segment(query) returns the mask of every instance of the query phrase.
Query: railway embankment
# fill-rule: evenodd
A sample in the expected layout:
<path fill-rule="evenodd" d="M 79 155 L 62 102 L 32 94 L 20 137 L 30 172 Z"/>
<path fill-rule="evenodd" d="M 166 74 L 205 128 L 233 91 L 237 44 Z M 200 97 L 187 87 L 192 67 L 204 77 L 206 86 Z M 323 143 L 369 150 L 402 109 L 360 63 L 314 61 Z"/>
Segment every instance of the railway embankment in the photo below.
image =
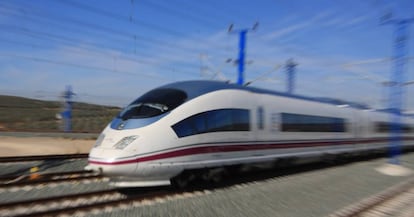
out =
<path fill-rule="evenodd" d="M 0 132 L 0 157 L 20 156 L 37 155 L 46 155 L 69 154 L 85 154 L 89 152 L 95 141 L 97 134 L 69 133 L 42 133 L 20 132 Z"/>
<path fill-rule="evenodd" d="M 201 217 L 214 216 L 299 216 L 335 216 L 339 213 L 345 212 L 344 216 L 352 210 L 358 209 L 360 205 L 379 197 L 383 198 L 383 192 L 390 188 L 414 179 L 413 173 L 406 176 L 390 176 L 378 171 L 388 161 L 387 157 L 349 163 L 330 167 L 294 173 L 246 182 L 218 188 L 186 193 L 161 199 L 153 199 L 149 198 L 141 202 L 128 203 L 128 205 L 108 205 L 104 208 L 85 211 L 84 216 L 197 216 Z M 16 155 L 27 155 L 33 151 L 40 154 L 70 154 L 71 148 L 76 147 L 77 152 L 88 152 L 94 141 L 92 137 L 75 135 L 73 137 L 57 135 L 33 134 L 23 133 L 19 135 L 0 134 L 0 154 L 6 153 L 2 147 L 10 148 L 8 153 Z M 114 189 L 105 179 L 95 178 L 79 180 L 61 181 L 48 184 L 7 187 L 0 189 L 0 204 L 5 204 L 42 198 L 50 198 L 67 195 L 87 194 L 88 192 L 109 191 Z M 81 170 L 86 164 L 86 159 L 78 159 L 74 160 L 55 160 L 32 162 L 4 163 L 0 164 L 4 175 L 18 174 L 22 171 L 28 173 L 29 168 L 37 167 L 42 172 L 60 172 Z M 409 153 L 401 156 L 400 160 L 402 165 L 414 172 L 414 153 Z M 388 212 L 404 215 L 404 210 L 399 207 Z M 409 208 L 406 212 L 410 212 L 410 206 L 405 206 L 405 202 L 399 202 L 396 206 Z M 84 199 L 86 204 L 95 203 L 92 199 Z M 379 200 L 368 207 L 375 206 L 384 200 Z M 23 205 L 26 210 L 31 209 L 31 205 Z M 413 188 L 408 185 L 407 190 Z M 385 200 L 391 202 L 396 200 Z"/>

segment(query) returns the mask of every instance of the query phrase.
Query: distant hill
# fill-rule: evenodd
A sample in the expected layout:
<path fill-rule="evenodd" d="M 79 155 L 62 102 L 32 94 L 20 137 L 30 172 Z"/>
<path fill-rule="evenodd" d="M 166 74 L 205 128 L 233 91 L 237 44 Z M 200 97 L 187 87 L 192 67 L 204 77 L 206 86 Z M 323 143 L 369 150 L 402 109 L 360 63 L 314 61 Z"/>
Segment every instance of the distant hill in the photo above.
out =
<path fill-rule="evenodd" d="M 45 101 L 32 99 L 21 97 L 0 95 L 0 131 L 28 131 L 51 132 L 62 131 L 62 120 L 57 119 L 57 115 L 62 111 L 62 103 L 55 101 Z M 105 106 L 83 103 L 74 102 L 73 106 L 72 121 L 72 128 L 74 132 L 91 132 L 96 133 L 101 131 L 121 109 L 118 107 Z"/>

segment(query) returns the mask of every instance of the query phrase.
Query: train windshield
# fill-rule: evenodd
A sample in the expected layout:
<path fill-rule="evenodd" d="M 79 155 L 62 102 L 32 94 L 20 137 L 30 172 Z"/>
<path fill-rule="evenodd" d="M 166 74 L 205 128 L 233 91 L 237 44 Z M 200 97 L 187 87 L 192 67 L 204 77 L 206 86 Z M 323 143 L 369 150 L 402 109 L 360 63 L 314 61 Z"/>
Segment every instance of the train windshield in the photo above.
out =
<path fill-rule="evenodd" d="M 133 102 L 124 109 L 117 117 L 123 119 L 121 120 L 136 119 L 154 117 L 170 111 L 182 104 L 187 98 L 187 94 L 183 91 L 175 89 L 155 89 L 145 94 Z"/>

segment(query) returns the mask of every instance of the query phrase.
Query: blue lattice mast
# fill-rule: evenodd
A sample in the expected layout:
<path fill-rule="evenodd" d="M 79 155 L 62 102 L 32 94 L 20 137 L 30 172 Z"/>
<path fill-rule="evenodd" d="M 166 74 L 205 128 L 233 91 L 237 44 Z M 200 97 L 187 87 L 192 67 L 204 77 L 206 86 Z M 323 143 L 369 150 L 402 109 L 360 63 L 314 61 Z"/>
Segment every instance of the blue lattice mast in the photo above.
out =
<path fill-rule="evenodd" d="M 389 163 L 395 164 L 399 164 L 399 154 L 400 156 L 402 142 L 401 135 L 402 126 L 401 119 L 403 104 L 403 88 L 405 84 L 405 74 L 404 69 L 407 58 L 408 51 L 406 46 L 408 37 L 408 26 L 414 19 L 392 19 L 388 16 L 383 20 L 382 24 L 393 24 L 396 28 L 394 34 L 394 54 L 393 56 L 394 72 L 391 73 L 390 92 L 389 97 L 389 108 L 391 112 L 390 123 L 391 121 L 390 142 L 390 158 Z"/>
<path fill-rule="evenodd" d="M 244 85 L 244 74 L 245 54 L 245 50 L 246 38 L 247 32 L 256 30 L 258 26 L 258 25 L 257 21 L 251 29 L 247 29 L 235 30 L 233 28 L 233 24 L 230 25 L 228 31 L 230 33 L 235 33 L 235 32 L 239 33 L 239 48 L 238 67 L 238 75 L 237 84 L 242 85 Z"/>
<path fill-rule="evenodd" d="M 73 103 L 72 98 L 75 94 L 72 92 L 72 88 L 69 84 L 67 87 L 66 85 L 66 89 L 63 93 L 62 96 L 64 100 L 64 109 L 62 113 L 61 113 L 63 118 L 64 124 L 64 132 L 71 132 L 72 128 L 72 122 L 71 124 L 72 114 L 72 105 Z"/>
<path fill-rule="evenodd" d="M 294 59 L 290 59 L 286 62 L 286 66 L 287 78 L 287 93 L 292 94 L 293 94 L 295 86 L 295 69 L 298 64 L 297 63 L 292 60 Z"/>

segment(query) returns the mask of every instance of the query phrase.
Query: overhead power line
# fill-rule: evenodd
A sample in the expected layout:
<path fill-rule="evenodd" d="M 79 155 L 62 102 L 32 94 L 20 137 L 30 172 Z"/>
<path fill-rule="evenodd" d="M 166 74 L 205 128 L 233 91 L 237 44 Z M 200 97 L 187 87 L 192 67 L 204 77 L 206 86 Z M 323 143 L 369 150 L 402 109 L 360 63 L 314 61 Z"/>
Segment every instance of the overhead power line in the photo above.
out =
<path fill-rule="evenodd" d="M 137 76 L 137 75 L 142 76 L 153 79 L 169 80 L 164 77 L 151 75 L 149 74 L 141 73 L 137 73 L 125 71 L 115 70 L 102 67 L 93 66 L 78 64 L 60 61 L 43 58 L 27 56 L 15 54 L 1 53 L 0 52 L 0 56 L 17 58 L 29 60 L 37 62 L 42 62 L 51 64 L 60 65 L 78 68 L 91 70 L 98 71 L 111 72 L 109 73 L 125 74 Z"/>
<path fill-rule="evenodd" d="M 145 5 L 154 9 L 163 11 L 164 12 L 177 17 L 185 21 L 187 21 L 192 22 L 196 24 L 200 24 L 214 28 L 218 28 L 216 27 L 220 25 L 213 24 L 210 20 L 208 20 L 189 14 L 189 13 L 182 12 L 178 10 L 175 10 L 158 3 L 154 3 L 157 1 L 139 0 L 140 4 Z"/>
<path fill-rule="evenodd" d="M 100 9 L 77 1 L 71 0 L 59 0 L 58 2 L 72 7 L 90 12 L 122 21 L 128 22 L 140 27 L 144 27 L 155 30 L 160 32 L 165 33 L 176 36 L 185 36 L 186 34 L 182 32 L 179 32 L 175 30 L 152 24 L 142 21 L 137 20 L 127 16 L 125 16 L 118 14 L 105 10 Z"/>
<path fill-rule="evenodd" d="M 138 39 L 140 43 L 148 43 L 153 44 L 167 48 L 185 50 L 191 51 L 197 53 L 201 50 L 188 47 L 183 47 L 175 43 L 168 42 L 154 38 L 142 36 L 129 31 L 125 31 L 108 27 L 103 25 L 85 22 L 80 20 L 66 17 L 60 17 L 53 16 L 52 20 L 50 13 L 48 18 L 44 15 L 48 13 L 42 13 L 36 8 L 26 5 L 25 8 L 30 8 L 30 13 L 24 13 L 18 9 L 9 7 L 2 2 L 0 5 L 2 6 L 0 9 L 4 11 L 5 7 L 9 9 L 8 13 L 16 15 L 22 15 L 26 20 L 28 16 L 39 21 L 50 24 L 51 22 L 55 25 L 61 25 L 62 22 L 68 23 L 78 28 L 84 28 L 88 31 L 93 30 L 111 34 L 116 35 L 125 39 L 135 40 Z M 104 38 L 107 37 L 107 34 L 99 36 Z"/>
<path fill-rule="evenodd" d="M 16 31 L 22 34 L 28 35 L 30 37 L 34 37 L 42 39 L 46 39 L 44 37 L 50 42 L 50 40 L 55 40 L 61 43 L 66 44 L 70 46 L 76 46 L 76 48 L 82 49 L 84 52 L 80 52 L 73 49 L 75 53 L 85 53 L 84 51 L 93 52 L 102 56 L 106 56 L 109 58 L 113 58 L 113 56 L 108 56 L 102 53 L 102 49 L 96 47 L 102 47 L 111 49 L 107 51 L 116 51 L 124 54 L 120 47 L 108 47 L 106 44 L 90 42 L 83 42 L 82 41 L 80 45 L 75 39 L 48 33 L 36 31 L 27 28 L 23 28 L 5 25 L 0 25 L 1 28 L 6 29 L 13 32 Z M 160 62 L 165 61 L 174 61 L 170 58 L 163 58 L 151 60 L 148 59 L 148 55 L 146 56 L 142 55 L 141 59 L 135 54 L 131 57 L 124 55 L 118 58 L 125 60 L 132 61 L 138 63 L 152 65 L 159 65 Z M 14 40 L 8 39 L 4 39 L 4 42 L 6 42 L 24 45 L 31 47 L 36 47 L 40 48 L 40 45 L 33 44 L 25 42 L 19 42 Z M 191 63 L 183 63 L 188 66 L 191 66 Z M 193 64 L 192 67 L 198 67 L 197 65 Z M 86 47 L 84 45 L 90 45 Z"/>
<path fill-rule="evenodd" d="M 42 13 L 38 12 L 34 14 L 23 13 L 23 12 L 19 10 L 15 10 L 13 15 L 19 15 L 23 17 L 29 21 L 36 22 L 33 20 L 27 19 L 28 15 L 37 22 L 41 22 L 49 26 L 52 24 L 54 26 L 65 29 L 77 34 L 78 33 L 87 31 L 94 34 L 101 39 L 107 39 L 111 41 L 118 42 L 131 43 L 131 42 L 140 44 L 149 45 L 156 45 L 165 49 L 169 49 L 175 52 L 178 48 L 181 51 L 187 51 L 195 53 L 200 53 L 200 48 L 188 46 L 184 46 L 184 43 L 176 43 L 182 40 L 191 41 L 212 49 L 215 49 L 215 52 L 220 53 L 224 53 L 229 47 L 222 46 L 218 44 L 211 43 L 205 39 L 199 39 L 192 37 L 188 37 L 182 36 L 177 40 L 171 43 L 172 40 L 167 41 L 158 39 L 153 37 L 138 35 L 133 32 L 129 31 L 118 30 L 101 25 L 91 24 L 93 23 L 88 23 L 75 19 L 70 18 L 54 17 L 50 17 L 48 18 L 42 15 Z M 69 26 L 77 28 L 83 28 L 82 32 L 76 29 L 70 29 L 65 23 L 71 24 Z M 120 37 L 124 40 L 115 39 L 114 37 Z M 32 13 L 34 10 L 34 8 L 30 8 Z M 135 52 L 140 49 L 135 49 L 134 53 Z M 111 39 L 110 36 L 113 36 Z M 103 32 L 104 34 L 100 34 Z"/>
<path fill-rule="evenodd" d="M 215 11 L 216 12 L 221 11 L 222 13 L 220 14 L 225 14 L 234 21 L 235 18 L 242 17 L 247 19 L 245 20 L 249 20 L 252 21 L 257 20 L 257 17 L 252 17 L 250 14 L 240 10 L 240 7 L 235 7 L 234 3 L 230 5 L 226 4 L 229 1 L 225 1 L 219 0 L 217 1 L 190 1 L 193 2 L 197 2 L 197 4 L 202 4 L 205 6 L 209 7 Z M 234 14 L 231 17 L 230 14 Z M 219 5 L 217 4 L 215 3 L 219 3 Z"/>
<path fill-rule="evenodd" d="M 38 18 L 56 23 L 57 22 L 63 22 L 61 21 L 80 27 L 85 27 L 89 29 L 92 29 L 107 33 L 108 33 L 131 39 L 135 39 L 133 38 L 139 39 L 156 44 L 162 44 L 173 47 L 177 45 L 171 43 L 152 38 L 138 35 L 134 33 L 116 29 L 108 27 L 108 26 L 85 22 L 80 20 L 66 17 L 54 17 L 53 19 L 49 19 L 42 14 L 40 14 L 37 12 L 31 10 L 30 13 L 25 13 L 22 15 L 26 16 L 30 16 L 37 15 L 37 19 Z M 18 13 L 21 11 L 13 11 Z"/>
<path fill-rule="evenodd" d="M 143 65 L 146 65 L 156 67 L 160 69 L 164 69 L 168 71 L 173 71 L 176 73 L 178 73 L 190 75 L 190 74 L 195 75 L 199 75 L 194 71 L 188 71 L 180 70 L 178 71 L 174 70 L 174 67 L 171 67 L 157 63 L 150 63 L 143 61 L 141 61 L 137 63 L 139 63 Z M 21 42 L 13 40 L 2 38 L 0 38 L 0 43 L 6 43 L 35 48 L 42 48 L 42 46 L 25 42 Z M 99 70 L 97 67 L 86 65 L 81 65 L 50 60 L 51 61 L 44 61 L 42 62 L 52 63 L 69 66 L 78 66 L 78 68 L 86 67 L 90 67 L 90 69 L 94 69 Z M 86 54 L 91 54 L 83 50 L 65 50 L 65 52 L 73 53 Z M 185 63 L 180 66 L 182 68 L 189 68 L 193 69 L 198 67 L 199 66 L 188 64 L 189 63 Z M 120 58 L 119 59 L 120 60 L 125 60 L 134 61 L 136 62 L 140 60 L 138 60 L 133 58 L 124 57 Z M 117 60 L 118 60 L 118 58 L 119 57 L 112 57 L 104 55 L 100 55 L 108 58 L 108 61 Z M 20 58 L 27 59 L 37 61 L 42 61 L 40 60 L 36 60 L 30 57 L 23 56 Z M 124 73 L 126 73 L 122 71 L 118 72 Z M 110 70 L 112 69 L 108 69 L 106 71 Z M 114 71 L 118 71 L 116 70 L 111 70 Z M 99 54 L 98 52 L 95 53 Z"/>

